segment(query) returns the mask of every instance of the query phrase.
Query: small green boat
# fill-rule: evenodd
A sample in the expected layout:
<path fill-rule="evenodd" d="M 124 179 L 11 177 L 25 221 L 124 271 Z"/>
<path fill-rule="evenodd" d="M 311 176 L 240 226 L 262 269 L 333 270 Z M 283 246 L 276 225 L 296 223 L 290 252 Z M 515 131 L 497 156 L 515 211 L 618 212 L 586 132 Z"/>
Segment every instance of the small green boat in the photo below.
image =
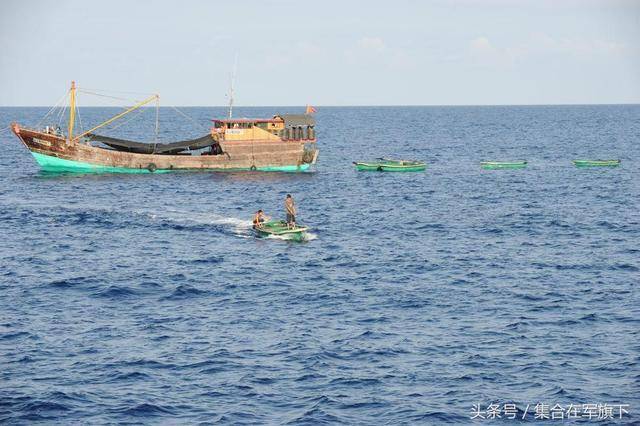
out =
<path fill-rule="evenodd" d="M 294 228 L 288 228 L 287 223 L 281 220 L 279 221 L 272 221 L 266 222 L 260 227 L 255 227 L 253 228 L 257 235 L 261 237 L 276 236 L 295 241 L 304 241 L 306 238 L 306 232 L 310 228 L 303 226 L 297 226 Z"/>
<path fill-rule="evenodd" d="M 403 160 L 396 160 L 381 158 L 375 161 L 369 162 L 352 162 L 355 164 L 358 171 L 375 171 L 398 172 L 411 172 L 424 171 L 426 168 L 426 163 L 417 161 Z"/>
<path fill-rule="evenodd" d="M 610 160 L 572 160 L 573 164 L 577 167 L 615 167 L 620 166 L 621 160 L 608 159 Z"/>
<path fill-rule="evenodd" d="M 485 161 L 480 163 L 481 167 L 486 170 L 505 169 L 521 169 L 527 167 L 527 161 L 515 161 L 501 162 L 489 161 Z"/>

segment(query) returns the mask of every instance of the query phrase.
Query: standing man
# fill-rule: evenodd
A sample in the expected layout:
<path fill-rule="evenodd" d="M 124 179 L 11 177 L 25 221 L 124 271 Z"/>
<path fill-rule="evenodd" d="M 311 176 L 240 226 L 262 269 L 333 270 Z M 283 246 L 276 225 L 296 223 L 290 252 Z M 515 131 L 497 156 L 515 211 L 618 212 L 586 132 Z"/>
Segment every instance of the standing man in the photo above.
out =
<path fill-rule="evenodd" d="M 285 203 L 286 216 L 287 228 L 292 229 L 296 227 L 295 218 L 296 213 L 296 209 L 294 201 L 291 195 L 287 193 Z"/>

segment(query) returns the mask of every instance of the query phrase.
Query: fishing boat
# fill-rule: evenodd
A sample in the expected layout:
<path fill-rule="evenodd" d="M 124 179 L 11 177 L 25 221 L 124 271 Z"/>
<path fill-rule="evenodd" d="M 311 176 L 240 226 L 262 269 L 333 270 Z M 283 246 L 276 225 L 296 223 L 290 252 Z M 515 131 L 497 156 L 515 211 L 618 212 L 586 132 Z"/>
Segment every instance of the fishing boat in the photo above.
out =
<path fill-rule="evenodd" d="M 509 161 L 503 162 L 489 161 L 485 161 L 480 163 L 481 167 L 486 170 L 503 169 L 521 169 L 527 167 L 527 161 Z"/>
<path fill-rule="evenodd" d="M 96 132 L 133 111 L 153 102 L 159 107 L 159 95 L 153 95 L 85 131 L 74 133 L 77 112 L 76 99 L 77 86 L 72 82 L 68 93 L 69 103 L 69 114 L 66 132 L 58 126 L 51 125 L 35 128 L 28 128 L 16 123 L 11 124 L 12 131 L 30 152 L 44 171 L 144 173 L 163 172 L 182 170 L 233 171 L 245 170 L 297 172 L 306 171 L 316 162 L 318 154 L 316 147 L 315 120 L 312 114 L 275 115 L 271 118 L 239 119 L 231 118 L 212 120 L 213 124 L 208 133 L 198 138 L 170 143 L 158 143 L 157 138 L 157 117 L 156 122 L 156 139 L 149 142 L 134 141 L 110 137 Z"/>
<path fill-rule="evenodd" d="M 610 159 L 606 160 L 572 160 L 573 164 L 577 167 L 615 167 L 620 166 L 621 160 L 617 159 Z"/>
<path fill-rule="evenodd" d="M 424 171 L 426 168 L 426 163 L 418 161 L 404 160 L 397 160 L 381 158 L 370 162 L 353 162 L 353 163 L 358 171 L 374 171 L 397 172 L 411 172 Z"/>
<path fill-rule="evenodd" d="M 281 237 L 287 239 L 297 241 L 302 241 L 306 239 L 306 232 L 310 228 L 303 226 L 297 226 L 290 229 L 285 221 L 270 221 L 262 224 L 261 227 L 254 226 L 254 230 L 258 236 L 264 237 L 273 236 Z"/>

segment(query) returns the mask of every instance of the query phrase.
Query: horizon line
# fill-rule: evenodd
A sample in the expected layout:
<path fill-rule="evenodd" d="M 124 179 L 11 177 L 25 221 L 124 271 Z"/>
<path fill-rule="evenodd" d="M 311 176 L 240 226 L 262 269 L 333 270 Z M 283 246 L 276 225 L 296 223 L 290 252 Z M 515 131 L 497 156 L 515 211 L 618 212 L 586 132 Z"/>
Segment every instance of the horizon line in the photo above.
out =
<path fill-rule="evenodd" d="M 340 105 L 329 105 L 313 104 L 314 107 L 321 108 L 351 108 L 374 107 L 503 107 L 526 106 L 629 106 L 640 105 L 640 102 L 620 102 L 616 103 L 534 103 L 528 104 L 524 103 L 508 104 L 362 104 Z M 301 105 L 234 105 L 234 108 L 303 108 L 310 104 L 303 104 Z M 177 105 L 160 105 L 160 108 L 174 107 L 187 108 L 228 108 L 228 105 Z M 0 105 L 0 108 L 52 108 L 54 105 Z M 88 105 L 84 106 L 76 106 L 79 108 L 122 108 L 122 106 L 94 105 Z M 139 108 L 156 108 L 153 106 L 143 106 Z"/>

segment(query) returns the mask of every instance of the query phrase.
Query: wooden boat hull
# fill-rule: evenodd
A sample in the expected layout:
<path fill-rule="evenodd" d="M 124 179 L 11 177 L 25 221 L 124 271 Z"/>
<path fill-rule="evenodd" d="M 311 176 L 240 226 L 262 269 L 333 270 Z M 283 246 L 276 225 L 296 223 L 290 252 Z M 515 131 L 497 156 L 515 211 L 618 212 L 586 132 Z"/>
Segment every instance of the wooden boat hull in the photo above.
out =
<path fill-rule="evenodd" d="M 411 161 L 382 160 L 383 161 L 369 163 L 363 162 L 354 162 L 355 166 L 358 171 L 373 171 L 396 172 L 414 172 L 423 171 L 427 168 L 425 163 Z"/>
<path fill-rule="evenodd" d="M 240 171 L 244 170 L 263 171 L 302 172 L 307 170 L 316 162 L 318 151 L 315 147 L 315 140 L 293 141 L 254 140 L 250 141 L 224 141 L 220 143 L 224 153 L 219 155 L 171 155 L 143 154 L 119 151 L 97 147 L 77 142 L 70 142 L 59 136 L 21 128 L 14 124 L 13 130 L 30 152 L 43 170 L 55 172 L 69 172 L 145 173 L 178 171 L 182 170 L 189 171 L 199 170 L 206 171 Z"/>
<path fill-rule="evenodd" d="M 289 240 L 298 241 L 302 241 L 306 239 L 306 232 L 310 228 L 302 226 L 297 226 L 293 229 L 289 229 L 285 221 L 273 221 L 264 223 L 262 227 L 255 227 L 253 228 L 256 234 L 261 237 L 265 237 L 274 236 Z"/>
<path fill-rule="evenodd" d="M 528 163 L 525 161 L 515 161 L 513 162 L 481 162 L 481 167 L 486 170 L 507 169 L 521 169 L 526 168 Z"/>
<path fill-rule="evenodd" d="M 585 167 L 616 167 L 620 165 L 621 161 L 619 160 L 574 160 L 572 161 L 575 166 L 580 168 Z"/>

